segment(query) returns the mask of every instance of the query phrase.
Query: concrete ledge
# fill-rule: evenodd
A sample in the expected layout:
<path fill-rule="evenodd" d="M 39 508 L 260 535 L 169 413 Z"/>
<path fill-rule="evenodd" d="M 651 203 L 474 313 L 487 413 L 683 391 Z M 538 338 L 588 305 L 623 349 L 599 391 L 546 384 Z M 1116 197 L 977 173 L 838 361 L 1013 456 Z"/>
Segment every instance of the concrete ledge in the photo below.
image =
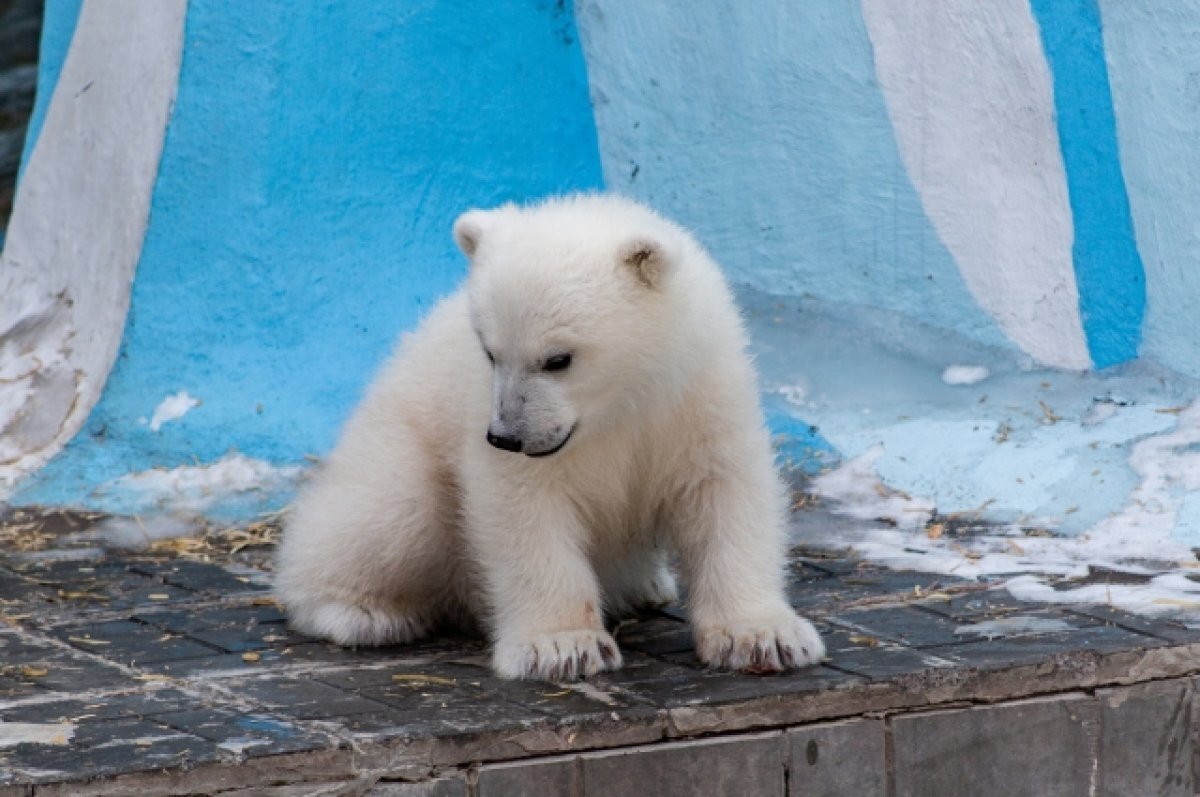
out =
<path fill-rule="evenodd" d="M 979 794 L 1192 794 L 1195 789 L 1195 676 L 1200 670 L 1200 630 L 1098 607 L 1067 609 L 1019 602 L 989 585 L 888 570 L 851 560 L 794 551 L 792 599 L 820 625 L 830 656 L 820 667 L 771 678 L 705 671 L 697 664 L 681 609 L 622 623 L 615 633 L 627 659 L 625 669 L 581 684 L 512 683 L 492 676 L 481 640 L 441 636 L 415 645 L 352 651 L 294 634 L 268 595 L 271 529 L 263 527 L 130 553 L 94 547 L 97 516 L 51 515 L 0 523 L 0 541 L 20 539 L 0 556 L 0 791 L 0 795 L 369 794 L 387 795 L 646 794 L 959 794 L 966 783 Z M 1016 632 L 992 639 L 962 633 L 962 627 L 1000 618 Z"/>

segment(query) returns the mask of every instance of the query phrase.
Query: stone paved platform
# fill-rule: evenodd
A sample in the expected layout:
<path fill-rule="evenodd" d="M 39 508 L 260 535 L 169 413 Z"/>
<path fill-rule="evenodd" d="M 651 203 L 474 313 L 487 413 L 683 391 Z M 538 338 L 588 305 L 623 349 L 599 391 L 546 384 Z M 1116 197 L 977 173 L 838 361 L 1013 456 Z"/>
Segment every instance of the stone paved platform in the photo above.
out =
<path fill-rule="evenodd" d="M 243 794 L 409 795 L 941 794 L 1194 794 L 1194 673 L 1200 671 L 1200 630 L 1163 620 L 1152 621 L 1101 606 L 1066 609 L 1018 602 L 991 585 L 879 568 L 837 553 L 796 548 L 791 559 L 792 600 L 819 623 L 830 649 L 828 661 L 814 669 L 770 678 L 704 671 L 697 663 L 682 612 L 672 609 L 618 627 L 626 668 L 581 684 L 511 683 L 491 676 L 480 640 L 444 637 L 410 646 L 350 651 L 294 634 L 269 595 L 269 555 L 276 528 L 268 522 L 194 539 L 161 540 L 138 552 L 98 546 L 99 515 L 8 513 L 0 529 L 0 795 Z"/>

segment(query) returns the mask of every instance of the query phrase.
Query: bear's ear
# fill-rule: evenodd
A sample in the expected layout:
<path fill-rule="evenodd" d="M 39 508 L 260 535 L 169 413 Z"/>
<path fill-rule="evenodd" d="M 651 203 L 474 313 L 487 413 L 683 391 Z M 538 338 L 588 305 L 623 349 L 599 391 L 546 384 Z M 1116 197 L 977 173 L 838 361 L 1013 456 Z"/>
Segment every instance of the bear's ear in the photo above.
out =
<path fill-rule="evenodd" d="M 666 272 L 670 265 L 670 257 L 661 243 L 654 239 L 646 237 L 638 237 L 628 241 L 620 247 L 618 255 L 621 266 L 627 268 L 646 286 L 652 288 L 659 287 Z"/>
<path fill-rule="evenodd" d="M 453 233 L 456 244 L 462 252 L 469 260 L 473 258 L 478 249 L 486 226 L 487 212 L 479 210 L 469 210 L 458 217 L 453 228 Z"/>

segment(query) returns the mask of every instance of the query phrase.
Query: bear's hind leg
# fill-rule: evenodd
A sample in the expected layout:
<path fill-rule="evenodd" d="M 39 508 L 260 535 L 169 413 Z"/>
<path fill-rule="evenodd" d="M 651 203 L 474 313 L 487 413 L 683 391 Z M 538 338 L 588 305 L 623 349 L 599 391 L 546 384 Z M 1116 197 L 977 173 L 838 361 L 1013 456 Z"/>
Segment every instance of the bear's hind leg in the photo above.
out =
<path fill-rule="evenodd" d="M 375 645 L 410 641 L 425 636 L 444 621 L 464 617 L 465 574 L 457 533 L 439 494 L 439 483 L 432 475 L 412 466 L 405 472 L 360 466 L 361 459 L 333 458 L 295 504 L 284 533 L 277 561 L 276 594 L 286 609 L 293 629 L 347 645 Z"/>
<path fill-rule="evenodd" d="M 427 635 L 436 623 L 436 617 L 423 617 L 421 612 L 396 606 L 376 607 L 333 600 L 299 603 L 292 610 L 292 626 L 305 633 L 349 646 L 368 646 L 415 641 Z"/>

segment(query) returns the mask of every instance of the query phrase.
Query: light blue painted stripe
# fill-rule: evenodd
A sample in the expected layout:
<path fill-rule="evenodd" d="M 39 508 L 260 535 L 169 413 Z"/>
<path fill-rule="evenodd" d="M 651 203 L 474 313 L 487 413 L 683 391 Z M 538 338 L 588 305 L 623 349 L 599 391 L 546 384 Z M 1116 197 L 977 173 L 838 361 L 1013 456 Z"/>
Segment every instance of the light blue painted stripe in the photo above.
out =
<path fill-rule="evenodd" d="M 38 82 L 34 105 L 27 129 L 19 172 L 23 172 L 40 132 L 75 32 L 83 0 L 47 0 L 43 17 L 43 25 L 38 56 Z"/>
<path fill-rule="evenodd" d="M 1082 319 L 1094 365 L 1100 369 L 1137 357 L 1145 308 L 1145 273 L 1134 235 L 1128 197 L 1121 169 L 1111 91 L 1104 52 L 1099 11 L 1095 0 L 1030 0 L 1040 28 L 1044 49 L 1053 74 L 1058 127 L 1074 220 L 1075 239 L 1073 252 Z"/>
<path fill-rule="evenodd" d="M 901 157 L 877 74 L 871 41 L 859 3 L 722 0 L 687 4 L 609 0 L 578 3 L 606 177 L 611 188 L 646 202 L 693 230 L 712 252 L 732 282 L 777 295 L 804 296 L 901 312 L 991 345 L 1013 345 L 968 290 L 958 266 L 928 218 Z"/>
<path fill-rule="evenodd" d="M 123 345 L 103 396 L 80 435 L 17 493 L 18 502 L 104 506 L 89 490 L 130 471 L 214 461 L 231 449 L 274 463 L 291 463 L 328 450 L 343 419 L 398 335 L 459 282 L 466 269 L 449 233 L 455 216 L 465 208 L 602 185 L 601 170 L 585 72 L 569 3 L 371 2 L 308 4 L 297 14 L 293 3 L 192 0 L 189 6 L 179 92 L 167 137 Z M 204 403 L 154 433 L 142 422 L 162 399 L 182 389 Z"/>

